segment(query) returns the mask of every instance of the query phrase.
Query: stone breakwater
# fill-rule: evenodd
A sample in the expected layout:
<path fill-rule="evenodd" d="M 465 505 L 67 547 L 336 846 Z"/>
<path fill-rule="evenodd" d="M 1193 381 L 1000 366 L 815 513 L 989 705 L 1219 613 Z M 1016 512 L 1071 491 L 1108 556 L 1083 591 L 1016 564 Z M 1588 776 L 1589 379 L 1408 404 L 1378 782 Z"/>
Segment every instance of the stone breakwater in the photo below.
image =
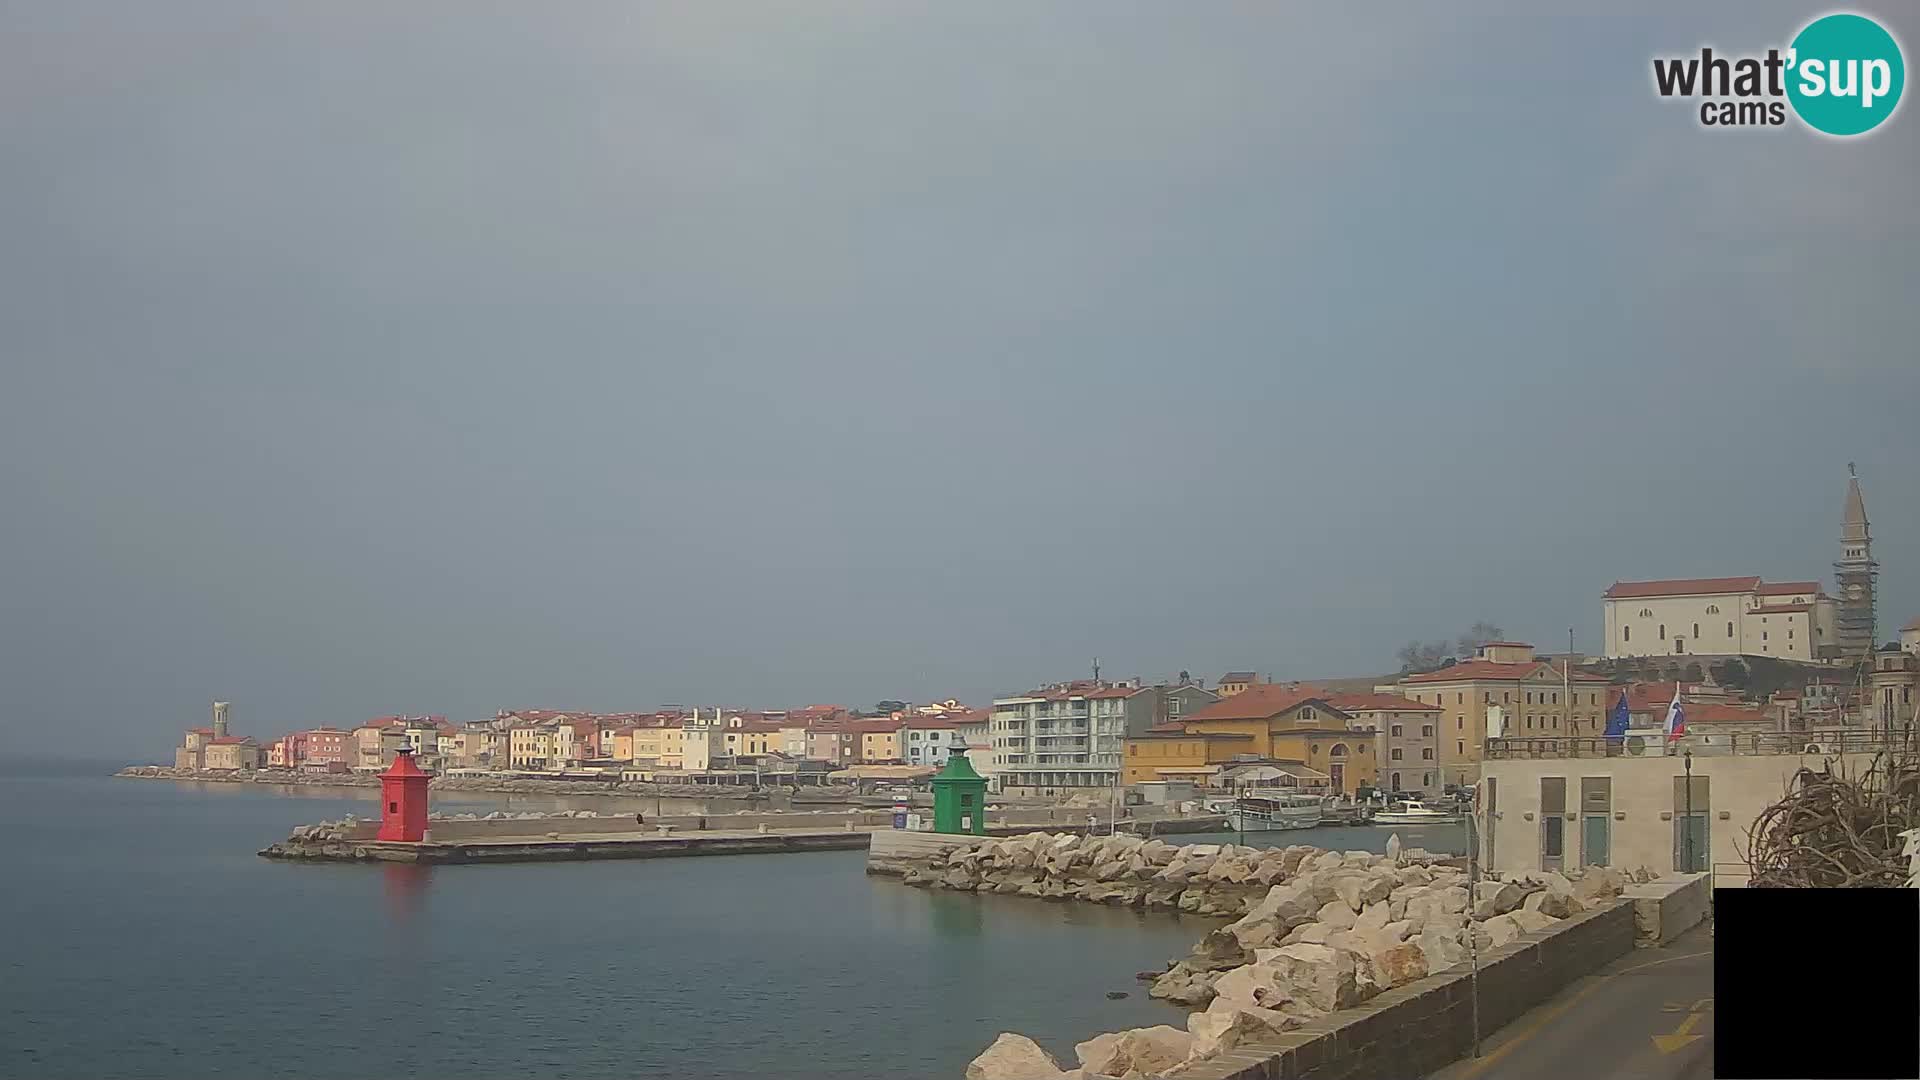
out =
<path fill-rule="evenodd" d="M 1140 906 L 1239 917 L 1203 937 L 1190 953 L 1161 972 L 1142 972 L 1153 996 L 1193 1009 L 1184 1029 L 1163 1025 L 1098 1036 L 1075 1047 L 1079 1067 L 1068 1071 L 1027 1037 L 1005 1032 L 967 1067 L 967 1080 L 1091 1080 L 1102 1077 L 1177 1077 L 1243 1042 L 1266 1039 L 1466 961 L 1469 946 L 1488 951 L 1596 906 L 1613 904 L 1628 883 L 1652 879 L 1650 871 L 1592 870 L 1481 880 L 1470 891 L 1464 870 L 1390 838 L 1386 855 L 1309 848 L 1255 849 L 1226 844 L 1177 846 L 1126 835 L 1091 838 L 1037 833 L 956 847 L 907 870 L 904 881 L 922 886 Z"/>
<path fill-rule="evenodd" d="M 471 792 L 576 796 L 632 796 L 694 798 L 705 800 L 766 798 L 765 795 L 731 791 L 710 785 L 685 785 L 630 781 L 617 782 L 434 776 L 429 785 L 434 792 Z M 311 773 L 278 769 L 242 770 L 197 770 L 148 765 L 124 767 L 113 774 L 118 777 L 184 781 L 327 787 L 378 788 L 378 775 L 361 773 Z M 850 802 L 857 797 L 852 786 L 828 784 L 804 789 L 807 802 Z"/>

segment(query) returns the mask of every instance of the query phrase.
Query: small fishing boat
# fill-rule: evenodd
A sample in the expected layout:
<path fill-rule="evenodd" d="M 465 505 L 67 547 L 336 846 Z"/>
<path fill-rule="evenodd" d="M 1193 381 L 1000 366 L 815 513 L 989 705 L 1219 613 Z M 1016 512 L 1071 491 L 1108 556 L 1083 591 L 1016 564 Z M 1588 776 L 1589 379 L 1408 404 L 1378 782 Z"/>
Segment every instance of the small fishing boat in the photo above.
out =
<path fill-rule="evenodd" d="M 1235 800 L 1228 812 L 1230 826 L 1234 831 L 1248 832 L 1286 830 L 1310 828 L 1321 824 L 1325 802 L 1322 797 L 1314 795 L 1282 795 L 1278 796 L 1244 796 Z"/>
<path fill-rule="evenodd" d="M 1400 825 L 1452 824 L 1460 822 L 1463 816 L 1460 812 L 1433 807 L 1417 800 L 1407 800 L 1390 804 L 1387 808 L 1374 812 L 1371 822 L 1376 825 Z"/>

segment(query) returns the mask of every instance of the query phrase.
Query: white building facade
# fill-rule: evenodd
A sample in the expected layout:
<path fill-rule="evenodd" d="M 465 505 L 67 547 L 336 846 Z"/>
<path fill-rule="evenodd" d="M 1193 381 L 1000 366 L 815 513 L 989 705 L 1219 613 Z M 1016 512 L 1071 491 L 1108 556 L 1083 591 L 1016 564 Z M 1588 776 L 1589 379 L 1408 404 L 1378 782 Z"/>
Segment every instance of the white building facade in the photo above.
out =
<path fill-rule="evenodd" d="M 1086 681 L 1049 686 L 1025 695 L 995 699 L 989 727 L 994 760 L 993 766 L 1001 792 L 1011 795 L 1061 795 L 1094 788 L 1111 788 L 1119 782 L 1126 725 L 1126 700 L 1141 689 L 1137 684 Z"/>
<path fill-rule="evenodd" d="M 1741 655 L 1805 661 L 1830 658 L 1834 653 L 1835 602 L 1813 581 L 1769 583 L 1755 577 L 1616 582 L 1603 595 L 1607 658 L 1692 655 Z"/>

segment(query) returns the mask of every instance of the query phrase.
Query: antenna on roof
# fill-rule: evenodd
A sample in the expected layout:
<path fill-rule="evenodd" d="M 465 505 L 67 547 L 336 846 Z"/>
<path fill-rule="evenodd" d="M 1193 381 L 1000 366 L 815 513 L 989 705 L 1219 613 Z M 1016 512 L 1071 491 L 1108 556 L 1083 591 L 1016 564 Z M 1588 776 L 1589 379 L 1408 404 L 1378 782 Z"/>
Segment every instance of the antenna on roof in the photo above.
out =
<path fill-rule="evenodd" d="M 1100 666 L 1098 657 L 1093 657 L 1092 668 L 1093 682 L 1098 683 L 1100 676 Z"/>

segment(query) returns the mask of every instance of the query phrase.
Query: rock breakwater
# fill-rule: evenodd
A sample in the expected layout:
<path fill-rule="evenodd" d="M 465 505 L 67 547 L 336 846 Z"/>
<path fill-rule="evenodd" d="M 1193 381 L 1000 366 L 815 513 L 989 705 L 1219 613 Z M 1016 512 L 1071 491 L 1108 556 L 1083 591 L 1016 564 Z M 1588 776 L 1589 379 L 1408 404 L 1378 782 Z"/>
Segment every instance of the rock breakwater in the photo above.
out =
<path fill-rule="evenodd" d="M 1208 934 L 1163 972 L 1142 972 L 1153 996 L 1193 1010 L 1184 1030 L 1165 1025 L 1099 1036 L 1076 1046 L 1078 1068 L 1067 1070 L 1024 1036 L 1005 1032 L 967 1068 L 967 1080 L 1092 1080 L 1097 1077 L 1178 1077 L 1185 1069 L 1251 1039 L 1267 1038 L 1465 961 L 1469 948 L 1488 950 L 1617 898 L 1628 883 L 1654 875 L 1601 868 L 1469 881 L 1464 869 L 1390 838 L 1386 855 L 1309 848 L 1255 849 L 1226 844 L 1177 846 L 1124 835 L 1090 838 L 1038 833 L 958 847 L 907 871 L 904 881 L 919 886 L 1131 905 L 1238 917 Z"/>

